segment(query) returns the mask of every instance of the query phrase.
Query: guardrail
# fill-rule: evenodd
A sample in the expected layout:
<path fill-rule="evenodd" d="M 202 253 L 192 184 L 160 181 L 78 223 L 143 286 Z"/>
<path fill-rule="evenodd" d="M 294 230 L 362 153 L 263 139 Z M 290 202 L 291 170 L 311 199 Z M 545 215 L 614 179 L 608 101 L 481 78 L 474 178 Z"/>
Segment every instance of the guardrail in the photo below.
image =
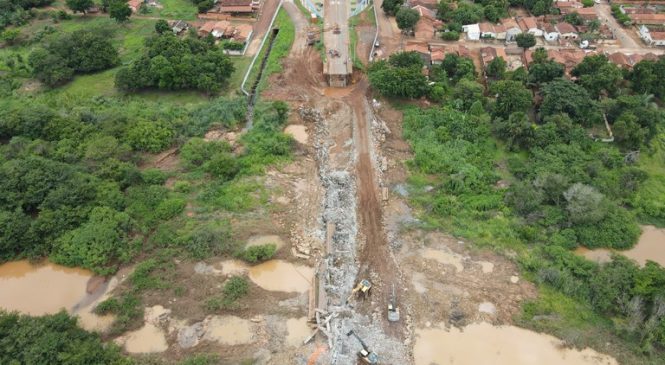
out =
<path fill-rule="evenodd" d="M 379 30 L 378 11 L 376 7 L 376 4 L 374 0 L 370 0 L 372 1 L 372 5 L 374 9 L 375 25 L 376 31 L 373 43 L 370 52 L 368 59 L 370 63 L 371 61 L 372 63 L 375 52 L 375 48 L 378 40 L 379 33 Z"/>
<path fill-rule="evenodd" d="M 254 65 L 264 46 L 265 42 L 272 32 L 272 28 L 277 15 L 283 4 L 283 0 L 280 1 L 277 7 L 269 25 L 259 47 L 257 52 L 254 56 L 246 72 L 240 87 L 242 92 L 247 96 L 250 96 L 250 93 L 245 89 L 245 85 Z"/>

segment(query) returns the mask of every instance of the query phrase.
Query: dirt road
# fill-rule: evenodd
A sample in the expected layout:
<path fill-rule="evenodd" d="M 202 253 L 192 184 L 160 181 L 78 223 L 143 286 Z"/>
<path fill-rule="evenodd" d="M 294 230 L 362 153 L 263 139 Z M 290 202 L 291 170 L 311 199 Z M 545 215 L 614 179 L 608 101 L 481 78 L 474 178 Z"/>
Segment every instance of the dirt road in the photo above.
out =
<path fill-rule="evenodd" d="M 626 29 L 619 25 L 615 18 L 613 17 L 610 5 L 606 2 L 601 2 L 600 4 L 596 4 L 594 7 L 599 20 L 603 23 L 607 24 L 614 33 L 617 39 L 621 42 L 622 48 L 632 48 L 632 49 L 642 47 L 626 32 L 631 31 Z"/>

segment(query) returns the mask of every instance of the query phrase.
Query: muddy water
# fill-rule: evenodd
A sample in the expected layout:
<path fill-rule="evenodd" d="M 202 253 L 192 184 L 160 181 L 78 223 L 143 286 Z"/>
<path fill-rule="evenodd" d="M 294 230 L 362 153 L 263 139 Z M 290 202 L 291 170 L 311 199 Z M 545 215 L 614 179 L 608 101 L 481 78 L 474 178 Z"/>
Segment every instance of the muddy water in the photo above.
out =
<path fill-rule="evenodd" d="M 151 323 L 147 323 L 140 329 L 128 334 L 124 346 L 126 351 L 130 353 L 153 353 L 164 352 L 169 348 L 163 330 Z"/>
<path fill-rule="evenodd" d="M 291 135 L 298 142 L 302 144 L 307 144 L 308 140 L 308 138 L 307 127 L 303 125 L 290 125 L 285 128 L 284 133 Z"/>
<path fill-rule="evenodd" d="M 232 259 L 230 260 L 225 260 L 220 262 L 221 270 L 222 275 L 241 275 L 248 271 L 249 267 L 243 261 L 237 260 Z"/>
<path fill-rule="evenodd" d="M 314 275 L 314 270 L 306 266 L 295 265 L 281 260 L 271 260 L 264 263 L 254 266 L 249 269 L 249 278 L 257 285 L 266 290 L 288 292 L 307 292 Z"/>
<path fill-rule="evenodd" d="M 286 323 L 287 329 L 287 335 L 285 341 L 287 346 L 296 347 L 302 345 L 304 340 L 308 338 L 312 334 L 312 329 L 308 326 L 306 317 L 302 317 L 300 318 L 289 318 Z"/>
<path fill-rule="evenodd" d="M 255 236 L 250 238 L 247 243 L 245 247 L 248 248 L 248 247 L 272 244 L 276 245 L 277 251 L 284 246 L 284 242 L 279 236 L 275 235 L 265 235 L 263 236 Z"/>
<path fill-rule="evenodd" d="M 427 259 L 432 259 L 442 264 L 446 265 L 450 265 L 454 266 L 457 272 L 461 272 L 464 268 L 461 256 L 448 252 L 441 250 L 427 248 L 422 251 L 422 256 Z"/>
<path fill-rule="evenodd" d="M 461 329 L 453 328 L 449 331 L 441 328 L 421 329 L 416 330 L 417 338 L 414 349 L 415 365 L 447 364 L 464 365 L 530 365 L 534 364 L 543 365 L 618 365 L 617 361 L 613 358 L 590 349 L 578 350 L 566 348 L 561 340 L 551 336 L 511 326 L 493 326 L 488 323 L 476 323 Z"/>
<path fill-rule="evenodd" d="M 23 260 L 0 265 L 0 308 L 10 311 L 16 311 L 27 314 L 34 315 L 52 314 L 64 309 L 70 313 L 79 315 L 81 327 L 91 330 L 105 330 L 113 321 L 113 316 L 97 316 L 91 312 L 96 304 L 110 287 L 108 283 L 97 285 L 93 293 L 87 293 L 86 288 L 92 277 L 92 272 L 82 269 L 68 268 L 50 263 L 32 264 L 27 261 Z"/>
<path fill-rule="evenodd" d="M 251 343 L 253 338 L 253 332 L 252 323 L 248 320 L 243 319 L 235 316 L 215 316 L 210 319 L 204 338 L 205 339 L 211 341 L 215 341 L 221 344 L 228 345 L 235 345 Z"/>
<path fill-rule="evenodd" d="M 642 233 L 638 242 L 633 248 L 625 251 L 615 251 L 634 260 L 639 264 L 644 265 L 648 259 L 655 262 L 665 267 L 665 229 L 660 229 L 653 226 L 642 226 Z M 574 251 L 590 260 L 598 262 L 606 262 L 610 261 L 612 251 L 605 249 L 597 249 L 591 250 L 581 247 Z"/>

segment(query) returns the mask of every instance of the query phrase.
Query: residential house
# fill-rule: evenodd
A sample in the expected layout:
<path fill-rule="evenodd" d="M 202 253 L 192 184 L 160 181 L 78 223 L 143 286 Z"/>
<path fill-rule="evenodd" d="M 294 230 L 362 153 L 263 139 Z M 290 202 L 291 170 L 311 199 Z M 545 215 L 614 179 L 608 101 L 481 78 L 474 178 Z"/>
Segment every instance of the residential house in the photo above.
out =
<path fill-rule="evenodd" d="M 494 30 L 496 34 L 496 39 L 499 40 L 505 41 L 506 39 L 506 31 L 505 27 L 501 24 L 497 24 L 495 25 L 494 26 Z"/>
<path fill-rule="evenodd" d="M 189 24 L 184 21 L 180 20 L 176 20 L 178 21 L 173 21 L 169 22 L 169 24 L 173 33 L 177 35 L 188 29 L 189 29 Z"/>
<path fill-rule="evenodd" d="M 446 54 L 446 50 L 445 47 L 430 46 L 431 51 L 430 56 L 432 66 L 433 65 L 438 65 L 442 63 L 444 59 Z"/>
<path fill-rule="evenodd" d="M 624 14 L 654 14 L 657 12 L 655 8 L 647 7 L 639 7 L 641 6 L 633 7 L 625 7 L 623 4 L 619 6 L 620 11 Z"/>
<path fill-rule="evenodd" d="M 594 7 L 590 7 L 586 8 L 576 9 L 574 12 L 578 13 L 583 19 L 587 21 L 591 21 L 597 19 L 598 19 L 598 15 L 596 12 Z"/>
<path fill-rule="evenodd" d="M 480 24 L 476 23 L 475 24 L 463 25 L 463 30 L 466 34 L 467 32 L 467 37 L 469 40 L 476 41 L 480 39 L 480 30 L 479 25 Z"/>
<path fill-rule="evenodd" d="M 217 2 L 218 6 L 218 11 L 221 13 L 235 13 L 246 14 L 253 13 L 259 10 L 260 6 L 260 0 L 220 0 Z"/>
<path fill-rule="evenodd" d="M 484 47 L 480 49 L 481 60 L 483 69 L 487 69 L 488 65 L 495 59 L 499 57 L 503 58 L 505 62 L 507 60 L 507 56 L 503 47 L 496 48 L 494 47 Z"/>
<path fill-rule="evenodd" d="M 144 2 L 143 0 L 129 0 L 128 2 L 128 6 L 132 11 L 133 13 L 137 13 Z"/>
<path fill-rule="evenodd" d="M 216 38 L 229 38 L 231 37 L 233 33 L 233 29 L 230 22 L 225 20 L 221 21 L 219 21 L 214 24 L 211 34 Z"/>
<path fill-rule="evenodd" d="M 665 46 L 665 32 L 661 31 L 652 31 L 645 25 L 641 25 L 639 29 L 640 36 L 646 44 L 656 46 Z"/>
<path fill-rule="evenodd" d="M 418 12 L 421 18 L 425 17 L 433 20 L 436 19 L 436 12 L 424 6 L 420 5 L 417 5 L 412 7 L 412 9 Z"/>
<path fill-rule="evenodd" d="M 213 29 L 215 26 L 216 22 L 212 21 L 206 21 L 198 30 L 198 34 L 199 36 L 204 37 L 211 33 L 212 33 Z"/>
<path fill-rule="evenodd" d="M 537 37 L 543 37 L 543 32 L 538 26 L 537 19 L 534 17 L 522 17 L 517 20 L 518 25 L 524 33 L 525 32 L 530 33 Z"/>
<path fill-rule="evenodd" d="M 549 42 L 553 42 L 558 40 L 560 34 L 554 25 L 548 22 L 544 22 L 540 24 L 540 29 L 542 30 L 544 39 Z"/>
<path fill-rule="evenodd" d="M 481 22 L 483 23 L 479 23 L 480 37 L 482 39 L 496 39 L 497 35 L 495 30 L 495 26 L 491 23 L 487 22 Z"/>
<path fill-rule="evenodd" d="M 408 6 L 413 7 L 418 6 L 422 6 L 432 10 L 436 11 L 438 7 L 438 1 L 436 0 L 409 0 L 408 2 Z"/>
<path fill-rule="evenodd" d="M 436 12 L 424 6 L 420 5 L 415 5 L 412 9 L 417 11 L 420 16 L 418 21 L 414 27 L 414 34 L 415 38 L 425 40 L 429 40 L 435 38 L 436 32 L 443 24 L 440 20 L 436 19 Z"/>
<path fill-rule="evenodd" d="M 590 54 L 594 54 L 596 52 L 586 52 L 578 48 L 573 48 L 569 49 L 548 50 L 548 57 L 556 62 L 560 63 L 564 65 L 565 72 L 569 75 L 573 68 L 579 64 L 586 56 Z"/>
<path fill-rule="evenodd" d="M 630 14 L 629 16 L 634 23 L 640 25 L 665 25 L 665 14 Z"/>
<path fill-rule="evenodd" d="M 250 39 L 252 34 L 253 34 L 253 26 L 249 24 L 240 24 L 235 26 L 232 37 L 233 40 L 240 43 L 245 43 Z"/>
<path fill-rule="evenodd" d="M 520 28 L 515 20 L 511 18 L 505 18 L 500 20 L 501 25 L 504 27 L 506 33 L 505 38 L 506 42 L 511 42 L 515 41 L 515 37 L 519 34 L 522 33 L 522 29 Z"/>
<path fill-rule="evenodd" d="M 628 69 L 632 67 L 634 65 L 631 60 L 630 57 L 623 53 L 619 52 L 616 52 L 611 54 L 607 55 L 608 59 L 611 63 L 613 63 L 622 68 Z"/>
<path fill-rule="evenodd" d="M 583 6 L 580 2 L 574 1 L 557 1 L 553 3 L 553 7 L 559 10 L 560 14 L 564 15 L 577 10 L 583 8 Z"/>
<path fill-rule="evenodd" d="M 423 42 L 411 42 L 407 43 L 404 49 L 405 52 L 416 52 L 420 56 L 426 66 L 431 64 L 431 57 L 430 50 L 427 44 Z"/>
<path fill-rule="evenodd" d="M 569 40 L 575 40 L 579 38 L 576 28 L 571 24 L 564 22 L 560 22 L 555 25 L 556 30 L 557 30 L 560 35 L 559 37 L 560 39 Z"/>

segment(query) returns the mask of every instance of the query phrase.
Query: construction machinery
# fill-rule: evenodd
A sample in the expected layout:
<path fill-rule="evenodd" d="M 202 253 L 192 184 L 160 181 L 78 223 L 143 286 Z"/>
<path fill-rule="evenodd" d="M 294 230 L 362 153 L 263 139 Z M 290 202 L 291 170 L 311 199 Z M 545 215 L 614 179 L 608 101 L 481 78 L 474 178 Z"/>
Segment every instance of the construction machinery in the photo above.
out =
<path fill-rule="evenodd" d="M 307 43 L 310 47 L 320 41 L 321 34 L 326 32 L 331 31 L 335 34 L 340 34 L 340 28 L 338 24 L 333 26 L 323 28 L 315 27 L 310 27 L 307 32 Z"/>
<path fill-rule="evenodd" d="M 362 279 L 352 291 L 348 298 L 347 297 L 346 303 L 350 303 L 349 302 L 353 297 L 356 293 L 358 293 L 363 296 L 363 300 L 364 299 L 369 295 L 372 285 L 370 281 L 366 279 Z"/>
<path fill-rule="evenodd" d="M 395 287 L 393 283 L 392 289 L 392 293 L 390 301 L 388 305 L 388 318 L 389 322 L 395 322 L 399 321 L 400 317 L 399 309 L 396 304 L 396 300 Z"/>
<path fill-rule="evenodd" d="M 351 330 L 347 333 L 347 337 L 352 335 L 359 341 L 362 346 L 362 350 L 358 351 L 358 356 L 364 363 L 369 364 L 378 364 L 378 355 L 374 352 L 370 351 L 368 347 L 364 341 L 353 331 L 355 330 Z"/>

